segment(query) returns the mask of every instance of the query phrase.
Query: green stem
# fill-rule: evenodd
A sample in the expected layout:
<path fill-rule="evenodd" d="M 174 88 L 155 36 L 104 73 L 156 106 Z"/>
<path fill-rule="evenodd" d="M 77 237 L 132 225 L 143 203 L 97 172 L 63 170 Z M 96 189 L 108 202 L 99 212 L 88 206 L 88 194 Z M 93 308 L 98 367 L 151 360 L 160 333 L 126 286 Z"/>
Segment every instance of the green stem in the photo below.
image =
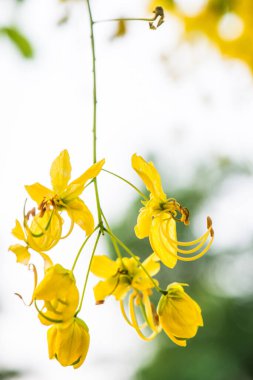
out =
<path fill-rule="evenodd" d="M 92 60 L 93 83 L 93 131 L 92 129 L 93 137 L 93 163 L 97 163 L 97 95 L 96 72 L 96 63 L 95 46 L 94 31 L 93 29 L 94 23 L 93 19 L 89 0 L 87 0 L 87 4 L 90 24 L 90 38 L 91 42 Z M 98 217 L 98 219 L 100 226 L 101 230 L 103 229 L 102 226 L 102 220 L 100 200 L 98 191 L 97 180 L 98 179 L 94 178 L 94 185 L 96 201 Z"/>
<path fill-rule="evenodd" d="M 148 200 L 147 196 L 143 193 L 134 185 L 129 181 L 115 173 L 105 169 L 102 169 L 102 171 L 106 172 L 120 179 L 126 183 L 130 186 L 136 191 L 146 200 Z"/>
<path fill-rule="evenodd" d="M 110 235 L 109 234 L 112 243 L 114 247 L 115 251 L 117 255 L 120 259 L 122 263 L 123 267 L 124 265 L 122 260 L 122 256 L 117 243 L 115 239 Z M 102 210 L 102 216 L 105 222 L 106 227 L 108 231 L 112 233 L 111 229 L 105 216 Z"/>
<path fill-rule="evenodd" d="M 93 234 L 100 226 L 101 225 L 97 225 L 96 227 L 90 235 L 86 237 L 86 238 L 80 248 L 77 254 L 73 264 L 72 267 L 71 271 L 73 272 L 77 262 L 82 251 L 84 247 L 88 241 L 89 239 Z"/>
<path fill-rule="evenodd" d="M 84 297 L 88 280 L 89 275 L 93 258 L 94 255 L 102 232 L 100 230 L 97 236 L 93 249 L 90 260 L 88 268 L 86 275 L 84 286 L 81 298 L 79 307 L 75 315 L 76 317 L 78 314 L 81 310 Z"/>
<path fill-rule="evenodd" d="M 118 18 L 106 19 L 98 20 L 94 21 L 94 24 L 104 23 L 108 22 L 112 22 L 127 21 L 140 21 L 151 22 L 155 20 L 156 18 L 156 16 L 152 18 L 131 18 L 133 17 L 125 18 Z"/>
<path fill-rule="evenodd" d="M 109 230 L 105 229 L 105 233 L 106 232 L 123 248 L 130 256 L 134 258 L 134 259 L 143 270 L 152 282 L 156 290 L 161 293 L 165 295 L 167 294 L 167 291 L 164 290 L 159 287 L 143 265 L 134 253 L 120 240 L 117 236 L 113 234 L 111 230 Z"/>

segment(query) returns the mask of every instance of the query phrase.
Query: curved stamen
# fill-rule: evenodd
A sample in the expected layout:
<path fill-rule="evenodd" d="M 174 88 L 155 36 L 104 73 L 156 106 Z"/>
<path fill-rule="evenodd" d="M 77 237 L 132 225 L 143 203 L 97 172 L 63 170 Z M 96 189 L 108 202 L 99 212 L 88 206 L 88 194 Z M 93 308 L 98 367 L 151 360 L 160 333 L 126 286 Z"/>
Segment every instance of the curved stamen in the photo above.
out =
<path fill-rule="evenodd" d="M 124 301 L 120 300 L 120 308 L 123 316 L 126 322 L 132 327 L 134 327 L 130 320 L 129 319 L 126 313 L 124 305 Z M 144 327 L 147 327 L 147 323 L 145 321 L 140 327 L 139 325 L 140 329 L 146 328 Z"/>
<path fill-rule="evenodd" d="M 128 318 L 126 312 L 125 313 L 124 301 L 120 300 L 120 306 L 121 312 L 126 322 L 132 327 L 133 327 L 133 325 Z"/>
<path fill-rule="evenodd" d="M 195 249 L 198 247 L 202 247 L 207 240 L 207 238 L 206 237 L 202 245 L 202 243 L 201 243 L 190 252 L 190 250 L 187 251 L 181 250 L 177 248 L 177 244 L 174 244 L 174 241 L 168 237 L 170 235 L 168 234 L 165 236 L 163 229 L 163 223 L 160 223 L 158 232 L 160 240 L 161 243 L 171 256 L 172 256 L 182 261 L 194 261 L 198 259 L 204 255 L 209 249 L 212 243 L 214 238 L 214 234 L 211 223 L 210 222 L 210 217 L 208 220 L 208 226 L 210 230 L 211 231 L 207 230 L 209 236 L 210 233 L 211 238 L 209 242 L 205 248 L 198 254 L 194 256 L 190 257 L 183 257 L 174 253 L 173 252 L 171 248 L 170 250 L 170 245 L 172 245 L 172 249 L 173 248 L 177 249 L 178 252 L 182 254 L 194 253 L 199 249 Z M 203 237 L 206 233 L 202 236 L 202 240 L 204 238 Z"/>
<path fill-rule="evenodd" d="M 137 333 L 142 339 L 146 341 L 150 341 L 154 339 L 158 333 L 154 332 L 149 336 L 147 337 L 142 333 L 138 324 L 135 312 L 134 300 L 136 296 L 136 294 L 134 293 L 132 293 L 129 298 L 129 311 L 132 322 L 132 324 L 135 329 Z"/>
<path fill-rule="evenodd" d="M 47 231 L 51 223 L 52 218 L 53 216 L 54 210 L 52 210 L 52 212 L 46 225 L 44 229 L 38 222 L 34 217 L 33 221 L 42 232 L 38 234 L 33 233 L 31 229 L 29 227 L 26 221 L 26 218 L 24 218 L 24 225 L 25 227 L 33 237 L 37 238 L 41 237 L 46 234 L 47 234 Z"/>
<path fill-rule="evenodd" d="M 63 320 L 58 320 L 51 318 L 47 316 L 39 309 L 37 305 L 36 300 L 34 300 L 35 307 L 40 315 L 44 318 L 50 322 L 55 323 L 63 323 Z"/>
<path fill-rule="evenodd" d="M 66 235 L 65 235 L 60 238 L 61 240 L 66 238 L 72 233 L 74 226 L 74 222 L 72 218 L 71 220 L 71 224 L 69 230 Z"/>
<path fill-rule="evenodd" d="M 196 255 L 192 257 L 185 257 L 177 256 L 178 259 L 182 261 L 194 261 L 202 257 L 210 248 L 213 242 L 214 238 L 212 235 L 211 239 L 208 244 L 203 251 Z"/>
<path fill-rule="evenodd" d="M 168 233 L 164 233 L 164 229 L 166 229 L 167 232 L 167 228 L 162 226 L 161 225 L 162 230 L 163 238 L 165 238 L 172 244 L 174 248 L 176 248 L 179 253 L 186 254 L 191 254 L 196 252 L 200 250 L 207 240 L 209 236 L 209 231 L 208 231 L 203 235 L 201 240 L 200 243 L 193 248 L 188 250 L 184 250 L 179 248 L 178 245 L 181 245 L 176 243 L 173 239 L 171 239 Z M 189 246 L 193 245 L 192 242 L 188 242 L 192 244 L 187 245 Z"/>
<path fill-rule="evenodd" d="M 28 266 L 28 270 L 33 271 L 34 277 L 34 283 L 33 294 L 34 292 L 34 291 L 37 286 L 38 279 L 37 270 L 34 264 L 29 264 Z M 25 302 L 21 294 L 17 293 L 13 293 L 20 298 L 25 305 L 26 306 L 31 306 L 33 302 L 33 297 L 31 297 L 31 301 L 28 303 Z"/>
<path fill-rule="evenodd" d="M 201 236 L 199 238 L 189 242 L 185 242 L 174 240 L 173 239 L 169 237 L 170 241 L 175 244 L 177 245 L 184 246 L 189 246 L 194 245 L 198 243 L 204 239 L 206 234 L 208 235 L 208 234 L 212 235 L 212 225 L 208 224 L 208 230 Z M 169 223 L 171 219 L 166 219 L 166 230 L 169 230 L 168 229 Z M 166 231 L 166 236 L 169 236 L 169 233 Z M 208 220 L 211 218 L 207 217 L 209 218 Z"/>
<path fill-rule="evenodd" d="M 152 309 L 151 303 L 149 297 L 146 292 L 143 292 L 143 297 L 141 301 L 144 304 L 147 321 L 147 322 L 149 326 L 152 331 L 158 333 L 161 331 L 161 328 L 158 323 L 158 326 L 154 318 L 154 313 Z"/>

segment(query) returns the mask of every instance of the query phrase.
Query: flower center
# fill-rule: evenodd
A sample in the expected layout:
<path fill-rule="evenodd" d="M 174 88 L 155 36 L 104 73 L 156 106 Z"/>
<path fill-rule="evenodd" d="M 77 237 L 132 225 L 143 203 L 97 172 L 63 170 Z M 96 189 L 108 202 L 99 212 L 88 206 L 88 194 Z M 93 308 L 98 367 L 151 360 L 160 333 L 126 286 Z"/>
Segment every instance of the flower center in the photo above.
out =
<path fill-rule="evenodd" d="M 190 224 L 189 223 L 189 210 L 186 208 L 180 205 L 179 201 L 178 203 L 174 198 L 169 198 L 168 200 L 159 204 L 160 210 L 170 214 L 174 220 L 182 222 L 186 225 Z"/>

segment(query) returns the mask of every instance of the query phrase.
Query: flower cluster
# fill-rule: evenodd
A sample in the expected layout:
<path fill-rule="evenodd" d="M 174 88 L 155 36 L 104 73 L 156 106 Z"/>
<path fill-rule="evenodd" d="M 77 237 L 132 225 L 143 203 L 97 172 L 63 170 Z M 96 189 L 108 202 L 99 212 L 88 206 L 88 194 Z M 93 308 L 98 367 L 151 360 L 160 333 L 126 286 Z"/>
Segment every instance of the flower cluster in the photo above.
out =
<path fill-rule="evenodd" d="M 55 358 L 64 366 L 71 365 L 77 369 L 84 361 L 89 347 L 89 333 L 87 325 L 76 316 L 79 302 L 79 292 L 77 288 L 73 272 L 64 268 L 59 264 L 54 265 L 51 257 L 46 253 L 56 246 L 59 241 L 69 236 L 73 230 L 74 224 L 78 224 L 89 237 L 94 231 L 94 219 L 92 213 L 86 205 L 79 197 L 84 190 L 87 182 L 94 179 L 100 173 L 105 161 L 101 160 L 93 165 L 78 178 L 69 183 L 71 175 L 71 165 L 68 151 L 64 150 L 53 162 L 50 171 L 52 190 L 38 183 L 25 187 L 32 200 L 38 205 L 23 215 L 23 224 L 17 220 L 12 232 L 15 237 L 24 243 L 9 246 L 9 250 L 15 254 L 17 262 L 26 265 L 30 268 L 31 254 L 39 254 L 44 261 L 44 278 L 38 285 L 36 280 L 32 299 L 39 313 L 38 316 L 41 323 L 45 325 L 53 325 L 48 331 L 48 342 L 49 358 Z M 70 225 L 68 233 L 63 235 L 64 212 L 70 219 Z M 44 301 L 44 305 L 39 309 L 37 301 Z"/>
<path fill-rule="evenodd" d="M 52 190 L 38 183 L 26 187 L 27 192 L 37 205 L 29 211 L 24 213 L 22 224 L 17 220 L 12 234 L 24 243 L 10 246 L 10 250 L 15 254 L 18 262 L 30 267 L 32 254 L 38 254 L 44 259 L 44 276 L 38 285 L 36 280 L 32 300 L 38 312 L 39 321 L 46 326 L 50 326 L 47 333 L 49 358 L 56 358 L 62 366 L 80 367 L 84 361 L 88 351 L 90 338 L 87 324 L 77 316 L 82 308 L 83 298 L 90 271 L 101 279 L 94 287 L 95 304 L 103 304 L 109 296 L 114 296 L 119 303 L 121 312 L 125 320 L 137 333 L 141 338 L 148 341 L 153 339 L 163 330 L 173 342 L 180 346 L 186 346 L 186 341 L 196 335 L 199 326 L 203 326 L 200 306 L 183 290 L 187 284 L 170 283 L 164 291 L 160 286 L 158 280 L 154 278 L 160 270 L 162 264 L 172 270 L 179 260 L 188 261 L 196 260 L 205 254 L 211 246 L 214 236 L 211 219 L 207 217 L 207 231 L 199 238 L 190 242 L 177 241 L 176 223 L 189 224 L 189 211 L 175 199 L 167 197 L 163 190 L 160 176 L 153 164 L 134 154 L 132 158 L 132 167 L 143 181 L 149 193 L 149 198 L 138 189 L 143 198 L 134 233 L 140 239 L 148 237 L 150 242 L 150 254 L 143 262 L 113 233 L 99 203 L 98 210 L 98 223 L 94 223 L 94 217 L 86 205 L 79 197 L 83 192 L 88 181 L 95 182 L 95 191 L 97 195 L 97 177 L 106 161 L 102 160 L 94 164 L 78 178 L 70 183 L 71 167 L 68 151 L 64 150 L 53 162 L 50 170 Z M 84 232 L 85 240 L 76 256 L 71 271 L 59 264 L 54 264 L 50 252 L 61 239 L 71 236 L 74 224 L 78 224 Z M 73 272 L 82 251 L 88 240 L 96 230 L 97 235 L 91 255 L 81 299 Z M 111 239 L 117 255 L 116 261 L 105 255 L 95 255 L 99 238 L 105 234 Z M 71 220 L 68 232 L 63 236 L 63 223 L 66 216 Z M 153 301 L 153 291 L 160 293 L 160 299 L 156 307 Z M 136 189 L 134 185 L 122 179 Z"/>

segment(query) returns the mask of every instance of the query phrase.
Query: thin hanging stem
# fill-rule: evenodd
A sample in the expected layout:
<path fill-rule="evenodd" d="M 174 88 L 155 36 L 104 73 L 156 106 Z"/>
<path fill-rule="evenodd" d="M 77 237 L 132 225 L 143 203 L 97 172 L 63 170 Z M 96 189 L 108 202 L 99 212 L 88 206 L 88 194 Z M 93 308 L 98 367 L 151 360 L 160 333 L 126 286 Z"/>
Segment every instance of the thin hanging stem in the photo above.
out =
<path fill-rule="evenodd" d="M 80 310 L 81 310 L 84 297 L 88 280 L 89 275 L 93 258 L 94 255 L 100 238 L 102 232 L 100 229 L 96 239 L 91 256 L 88 268 L 86 275 L 84 286 L 81 298 L 79 307 L 75 315 L 76 317 Z"/>
<path fill-rule="evenodd" d="M 112 243 L 114 247 L 115 251 L 117 255 L 120 259 L 122 263 L 123 267 L 124 265 L 122 260 L 122 256 L 120 251 L 118 245 L 117 241 L 110 235 L 109 234 Z M 104 220 L 106 227 L 108 230 L 109 231 L 112 233 L 111 229 L 107 220 L 102 210 L 102 216 Z"/>
<path fill-rule="evenodd" d="M 93 83 L 93 127 L 92 131 L 93 135 L 93 163 L 97 163 L 97 95 L 96 72 L 96 63 L 95 46 L 94 31 L 93 29 L 94 23 L 93 19 L 89 0 L 87 0 L 87 4 L 90 24 L 90 38 L 91 42 L 92 60 Z M 103 230 L 102 224 L 102 220 L 100 200 L 98 190 L 97 182 L 97 178 L 94 178 L 94 185 L 95 193 L 97 208 L 98 218 L 101 230 Z"/>
<path fill-rule="evenodd" d="M 130 256 L 134 258 L 134 259 L 140 266 L 146 274 L 153 284 L 156 290 L 161 293 L 165 295 L 167 294 L 167 291 L 166 291 L 162 289 L 157 285 L 155 281 L 150 275 L 146 269 L 137 257 L 116 235 L 115 236 L 111 230 L 109 230 L 105 229 L 105 233 L 106 232 L 126 251 Z"/>
<path fill-rule="evenodd" d="M 94 24 L 97 24 L 111 22 L 128 21 L 140 21 L 151 22 L 155 20 L 156 18 L 157 17 L 147 18 L 134 18 L 131 17 L 127 18 L 118 18 L 106 19 L 98 20 L 94 21 Z"/>
<path fill-rule="evenodd" d="M 88 236 L 86 238 L 80 248 L 77 254 L 71 269 L 72 271 L 73 272 L 77 262 L 82 251 L 84 247 L 88 241 L 89 239 L 92 235 L 100 226 L 98 226 L 100 225 L 96 226 L 92 233 Z"/>
<path fill-rule="evenodd" d="M 108 170 L 104 169 L 101 170 L 105 172 L 106 172 L 118 178 L 126 183 L 130 186 L 136 191 L 138 192 L 140 196 L 144 198 L 146 200 L 148 200 L 147 196 L 143 193 L 134 185 L 129 181 L 117 174 Z"/>

